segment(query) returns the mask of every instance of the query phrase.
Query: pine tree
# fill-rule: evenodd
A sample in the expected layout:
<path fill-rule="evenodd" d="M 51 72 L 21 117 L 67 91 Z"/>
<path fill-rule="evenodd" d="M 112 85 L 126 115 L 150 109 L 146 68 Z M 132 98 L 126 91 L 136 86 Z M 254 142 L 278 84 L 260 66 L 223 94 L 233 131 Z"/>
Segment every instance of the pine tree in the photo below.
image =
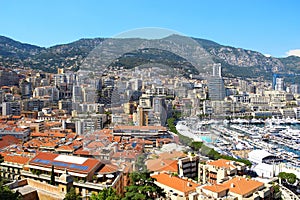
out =
<path fill-rule="evenodd" d="M 53 185 L 55 185 L 55 176 L 54 169 L 54 165 L 52 165 L 51 176 L 50 184 Z"/>

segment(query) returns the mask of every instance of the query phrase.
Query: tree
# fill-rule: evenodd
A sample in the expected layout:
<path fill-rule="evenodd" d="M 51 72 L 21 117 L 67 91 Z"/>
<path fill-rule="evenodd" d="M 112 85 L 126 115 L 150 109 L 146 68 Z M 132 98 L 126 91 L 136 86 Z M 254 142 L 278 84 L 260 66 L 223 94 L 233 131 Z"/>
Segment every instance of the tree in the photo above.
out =
<path fill-rule="evenodd" d="M 20 200 L 22 199 L 22 195 L 17 191 L 17 192 L 12 191 L 9 187 L 3 185 L 3 180 L 1 175 L 0 178 L 0 199 L 18 200 Z M 1 164 L 4 160 L 3 156 L 0 153 L 0 162 Z"/>
<path fill-rule="evenodd" d="M 51 176 L 50 184 L 53 185 L 55 185 L 55 176 L 54 169 L 54 165 L 52 165 Z"/>
<path fill-rule="evenodd" d="M 147 170 L 147 166 L 145 165 L 146 155 L 144 154 L 142 154 L 138 156 L 137 159 L 136 163 L 135 164 L 137 170 L 140 171 L 145 171 Z"/>
<path fill-rule="evenodd" d="M 20 200 L 22 199 L 22 195 L 17 191 L 18 192 L 14 192 L 7 187 L 8 186 L 3 186 L 2 181 L 0 184 L 0 199 L 1 199 L 5 200 L 3 199 L 16 200 Z"/>
<path fill-rule="evenodd" d="M 106 188 L 101 191 L 97 194 L 93 193 L 92 194 L 90 198 L 92 200 L 118 200 L 122 198 L 116 193 L 116 190 L 110 187 L 111 188 Z"/>
<path fill-rule="evenodd" d="M 297 177 L 296 175 L 292 173 L 280 172 L 278 175 L 278 177 L 287 181 L 288 183 L 293 184 L 296 182 Z"/>
<path fill-rule="evenodd" d="M 130 186 L 126 187 L 126 191 L 125 196 L 122 200 L 139 200 L 150 199 L 154 199 L 162 197 L 165 197 L 165 194 L 161 188 L 157 186 L 154 182 L 155 179 L 151 178 L 150 176 L 150 172 L 134 172 L 130 174 L 131 184 Z"/>
<path fill-rule="evenodd" d="M 80 195 L 76 193 L 75 188 L 71 187 L 73 188 L 70 188 L 69 192 L 66 194 L 64 200 L 82 200 L 82 199 Z"/>

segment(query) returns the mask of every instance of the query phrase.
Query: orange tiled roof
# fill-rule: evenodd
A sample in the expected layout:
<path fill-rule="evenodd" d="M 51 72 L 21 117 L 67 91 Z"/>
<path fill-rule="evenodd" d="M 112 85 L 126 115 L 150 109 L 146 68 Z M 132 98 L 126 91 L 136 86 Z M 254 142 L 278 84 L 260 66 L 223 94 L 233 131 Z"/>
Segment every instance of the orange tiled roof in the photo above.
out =
<path fill-rule="evenodd" d="M 100 161 L 97 160 L 92 158 L 87 158 L 81 165 L 77 164 L 59 161 L 60 165 L 56 164 L 58 162 L 54 160 L 60 154 L 56 154 L 47 152 L 40 152 L 40 153 L 36 155 L 33 159 L 30 160 L 29 164 L 39 166 L 51 168 L 52 167 L 52 163 L 55 167 L 55 168 L 62 169 L 67 169 L 70 171 L 81 173 L 90 173 L 95 167 L 100 165 L 101 164 Z M 84 166 L 87 168 L 82 168 L 79 166 Z M 42 160 L 44 162 L 39 162 Z M 65 164 L 64 166 L 61 164 Z"/>
<path fill-rule="evenodd" d="M 21 116 L 17 116 L 15 115 L 11 117 L 14 119 L 21 119 L 23 117 Z"/>
<path fill-rule="evenodd" d="M 207 185 L 202 188 L 216 193 L 219 193 L 229 189 L 228 187 L 221 185 L 216 184 L 214 185 Z"/>
<path fill-rule="evenodd" d="M 158 155 L 160 157 L 158 158 L 165 159 L 175 159 L 183 157 L 187 156 L 186 155 L 186 154 L 180 151 L 174 151 L 170 152 L 164 152 Z"/>
<path fill-rule="evenodd" d="M 13 136 L 9 135 L 6 135 L 2 137 L 2 140 L 0 140 L 0 149 L 4 148 L 5 147 L 9 146 L 13 144 L 17 144 L 20 143 L 20 140 Z"/>
<path fill-rule="evenodd" d="M 178 172 L 178 166 L 177 168 L 178 161 L 176 160 L 168 160 L 157 159 L 153 160 L 147 160 L 146 163 L 147 167 L 149 171 L 162 172 L 162 171 L 169 172 Z"/>
<path fill-rule="evenodd" d="M 230 168 L 228 169 L 232 168 L 236 168 L 234 167 L 236 166 L 232 165 L 232 161 L 224 159 L 220 159 L 218 160 L 212 161 L 208 161 L 207 164 L 210 165 L 222 168 Z"/>
<path fill-rule="evenodd" d="M 80 148 L 74 152 L 74 155 L 85 155 L 86 156 L 91 155 L 89 151 L 85 150 L 82 149 L 84 148 Z"/>
<path fill-rule="evenodd" d="M 121 136 L 115 136 L 114 139 L 114 141 L 119 143 L 121 140 Z"/>
<path fill-rule="evenodd" d="M 74 148 L 68 145 L 64 145 L 62 146 L 61 146 L 57 148 L 56 147 L 56 151 L 73 151 L 74 149 Z"/>
<path fill-rule="evenodd" d="M 87 148 L 92 148 L 103 147 L 107 146 L 101 141 L 93 141 L 87 145 Z"/>
<path fill-rule="evenodd" d="M 44 147 L 55 147 L 58 145 L 54 142 L 48 142 L 46 143 L 42 143 L 41 146 Z"/>
<path fill-rule="evenodd" d="M 244 195 L 261 187 L 265 184 L 256 180 L 248 179 L 240 177 L 236 177 L 232 179 L 223 183 L 222 185 L 228 187 L 230 191 L 231 192 L 242 195 Z"/>
<path fill-rule="evenodd" d="M 76 133 L 69 133 L 65 136 L 68 138 L 75 138 L 76 137 Z"/>
<path fill-rule="evenodd" d="M 67 135 L 66 134 L 57 132 L 50 132 L 49 135 L 50 137 L 54 137 L 63 138 Z"/>
<path fill-rule="evenodd" d="M 46 133 L 37 132 L 34 132 L 30 133 L 30 136 L 33 137 L 48 137 L 48 134 Z"/>
<path fill-rule="evenodd" d="M 80 146 L 84 143 L 82 141 L 74 140 L 72 143 L 73 146 Z"/>
<path fill-rule="evenodd" d="M 4 158 L 4 162 L 8 162 L 20 164 L 24 164 L 29 163 L 27 162 L 31 159 L 26 157 L 14 155 L 2 154 L 2 155 Z"/>
<path fill-rule="evenodd" d="M 113 173 L 119 170 L 118 166 L 110 164 L 105 164 L 104 167 L 101 168 L 98 172 L 102 174 L 111 173 Z"/>
<path fill-rule="evenodd" d="M 196 190 L 196 187 L 200 186 L 200 185 L 191 181 L 183 179 L 178 177 L 172 176 L 166 173 L 159 173 L 161 174 L 153 175 L 151 177 L 156 179 L 157 183 L 158 181 L 159 183 L 174 189 L 185 193 L 187 192 L 191 192 Z"/>

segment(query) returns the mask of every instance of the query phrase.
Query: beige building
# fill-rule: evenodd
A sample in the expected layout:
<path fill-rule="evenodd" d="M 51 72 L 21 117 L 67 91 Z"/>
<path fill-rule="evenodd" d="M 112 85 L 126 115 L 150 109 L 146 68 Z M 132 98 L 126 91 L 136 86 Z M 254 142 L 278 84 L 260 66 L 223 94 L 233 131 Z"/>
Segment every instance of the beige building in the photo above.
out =
<path fill-rule="evenodd" d="M 199 181 L 203 183 L 204 184 L 209 183 L 214 184 L 218 184 L 223 182 L 236 175 L 241 175 L 243 174 L 245 169 L 246 169 L 246 165 L 242 163 L 234 161 L 232 161 L 224 159 L 220 159 L 218 160 L 212 161 L 208 161 L 205 163 L 200 163 L 199 168 Z"/>
<path fill-rule="evenodd" d="M 163 189 L 166 194 L 166 198 L 168 198 L 172 200 L 196 200 L 198 195 L 196 192 L 196 188 L 200 186 L 199 184 L 195 182 L 190 179 L 185 178 L 181 178 L 165 173 L 156 173 L 158 174 L 153 174 L 151 177 L 156 179 L 155 184 Z"/>
<path fill-rule="evenodd" d="M 272 185 L 263 183 L 258 181 L 246 178 L 239 177 L 235 177 L 221 184 L 206 185 L 202 187 L 197 188 L 197 192 L 202 195 L 200 199 L 209 199 L 213 198 L 216 199 L 220 199 L 225 198 L 223 199 L 244 200 L 252 200 L 269 199 L 269 200 L 273 199 L 273 195 L 271 191 L 273 191 L 271 189 Z"/>

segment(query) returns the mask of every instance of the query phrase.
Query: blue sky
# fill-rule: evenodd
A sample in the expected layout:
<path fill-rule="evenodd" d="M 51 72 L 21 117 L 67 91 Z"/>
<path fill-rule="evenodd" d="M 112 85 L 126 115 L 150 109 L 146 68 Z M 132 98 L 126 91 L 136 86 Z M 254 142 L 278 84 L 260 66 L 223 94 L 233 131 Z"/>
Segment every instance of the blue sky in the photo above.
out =
<path fill-rule="evenodd" d="M 95 0 L 53 0 L 49 1 L 33 0 L 0 0 L 0 34 L 19 41 L 46 47 L 57 44 L 66 43 L 82 38 L 103 37 L 111 37 L 125 31 L 138 28 L 149 27 L 160 27 L 175 30 L 185 35 L 212 40 L 222 44 L 254 50 L 280 57 L 285 56 L 287 51 L 300 49 L 300 1 L 294 0 L 209 0 L 182 1 L 168 0 L 130 0 L 126 1 L 118 0 L 105 1 Z"/>

